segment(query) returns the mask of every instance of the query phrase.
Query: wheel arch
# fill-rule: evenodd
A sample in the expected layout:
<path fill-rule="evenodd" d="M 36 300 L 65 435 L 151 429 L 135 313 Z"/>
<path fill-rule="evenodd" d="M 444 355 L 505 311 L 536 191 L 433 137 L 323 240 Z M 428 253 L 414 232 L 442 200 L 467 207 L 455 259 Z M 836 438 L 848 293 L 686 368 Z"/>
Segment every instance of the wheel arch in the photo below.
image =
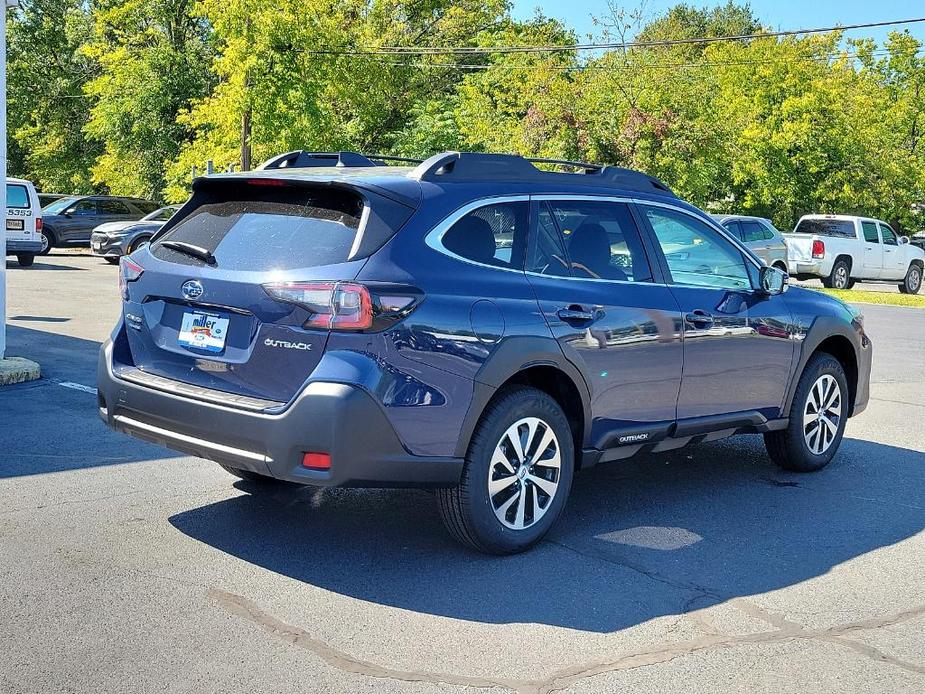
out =
<path fill-rule="evenodd" d="M 859 368 L 858 350 L 848 328 L 832 318 L 818 318 L 804 340 L 798 365 L 793 373 L 782 412 L 785 416 L 789 412 L 800 380 L 810 359 L 818 353 L 826 353 L 837 359 L 844 369 L 849 389 L 849 417 L 853 415 L 858 390 Z"/>
<path fill-rule="evenodd" d="M 572 428 L 576 457 L 576 466 L 580 465 L 582 448 L 590 430 L 591 409 L 590 404 L 590 391 L 579 370 L 562 353 L 557 342 L 551 338 L 529 337 L 514 337 L 504 341 L 476 375 L 473 399 L 462 426 L 456 452 L 456 456 L 465 456 L 474 430 L 483 413 L 493 399 L 509 385 L 528 385 L 547 393 L 557 401 L 564 411 Z"/>

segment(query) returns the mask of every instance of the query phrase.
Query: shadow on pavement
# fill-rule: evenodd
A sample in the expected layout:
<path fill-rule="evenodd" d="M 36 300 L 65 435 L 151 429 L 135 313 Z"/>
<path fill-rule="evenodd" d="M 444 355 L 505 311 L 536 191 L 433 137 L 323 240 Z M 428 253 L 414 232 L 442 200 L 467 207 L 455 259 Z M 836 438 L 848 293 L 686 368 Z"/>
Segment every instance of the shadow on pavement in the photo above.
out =
<path fill-rule="evenodd" d="M 40 362 L 42 380 L 0 388 L 0 479 L 168 458 L 178 455 L 163 448 L 145 443 L 109 430 L 98 417 L 96 396 L 92 393 L 61 387 L 60 382 L 74 382 L 95 388 L 98 342 L 8 324 L 8 355 L 21 356 Z"/>
<path fill-rule="evenodd" d="M 37 258 L 32 266 L 26 267 L 20 267 L 16 261 L 7 260 L 6 266 L 8 270 L 19 270 L 27 272 L 31 272 L 45 270 L 85 271 L 86 268 L 77 267 L 52 263 Z"/>
<path fill-rule="evenodd" d="M 318 490 L 238 485 L 251 493 L 178 514 L 169 521 L 183 533 L 240 559 L 326 590 L 397 608 L 466 620 L 495 623 L 540 623 L 596 632 L 612 632 L 652 619 L 791 585 L 822 574 L 841 563 L 912 536 L 925 528 L 925 515 L 918 492 L 925 486 L 925 453 L 858 440 L 846 440 L 834 464 L 814 476 L 780 473 L 766 458 L 759 438 L 740 437 L 618 467 L 600 466 L 577 479 L 566 512 L 549 538 L 529 553 L 505 558 L 481 556 L 454 545 L 444 533 L 431 495 L 416 491 Z"/>

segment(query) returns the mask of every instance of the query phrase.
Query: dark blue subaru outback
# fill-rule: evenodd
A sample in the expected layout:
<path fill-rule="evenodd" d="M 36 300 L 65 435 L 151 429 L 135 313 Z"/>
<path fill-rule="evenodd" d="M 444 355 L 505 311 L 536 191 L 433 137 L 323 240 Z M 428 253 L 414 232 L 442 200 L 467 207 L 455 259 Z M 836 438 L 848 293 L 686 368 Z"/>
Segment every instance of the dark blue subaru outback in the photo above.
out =
<path fill-rule="evenodd" d="M 192 197 L 146 247 L 122 260 L 123 317 L 99 355 L 99 411 L 109 427 L 217 462 L 235 476 L 257 482 L 274 479 L 319 486 L 434 487 L 447 530 L 459 540 L 486 553 L 515 553 L 539 541 L 563 511 L 575 472 L 608 461 L 741 433 L 762 433 L 772 460 L 788 470 L 811 471 L 825 467 L 838 448 L 848 419 L 867 404 L 872 347 L 858 315 L 842 303 L 816 292 L 787 288 L 787 275 L 762 263 L 704 213 L 679 199 L 657 179 L 626 169 L 562 162 L 578 174 L 547 171 L 516 155 L 441 153 L 412 168 L 350 153 L 291 152 L 268 162 L 259 171 L 197 179 Z"/>

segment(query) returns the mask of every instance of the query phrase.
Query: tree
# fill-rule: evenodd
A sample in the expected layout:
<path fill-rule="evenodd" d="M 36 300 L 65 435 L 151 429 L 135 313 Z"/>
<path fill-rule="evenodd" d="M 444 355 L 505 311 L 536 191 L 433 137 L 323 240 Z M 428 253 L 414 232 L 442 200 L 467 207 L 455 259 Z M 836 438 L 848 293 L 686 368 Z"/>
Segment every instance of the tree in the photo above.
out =
<path fill-rule="evenodd" d="M 191 13 L 194 0 L 100 0 L 95 8 L 93 38 L 81 51 L 100 66 L 99 74 L 86 84 L 85 91 L 92 99 L 93 105 L 84 131 L 105 148 L 92 167 L 93 181 L 116 194 L 158 198 L 166 185 L 165 170 L 191 136 L 191 128 L 177 117 L 192 101 L 208 94 L 212 86 L 210 36 L 208 24 Z"/>
<path fill-rule="evenodd" d="M 82 128 L 88 119 L 89 98 L 83 91 L 84 84 L 97 73 L 98 67 L 92 58 L 80 52 L 80 48 L 88 39 L 93 28 L 87 4 L 79 0 L 23 0 L 19 9 L 8 14 L 8 101 L 9 167 L 10 175 L 25 177 L 35 182 L 40 190 L 82 194 L 94 190 L 90 169 L 101 148 L 88 140 Z"/>

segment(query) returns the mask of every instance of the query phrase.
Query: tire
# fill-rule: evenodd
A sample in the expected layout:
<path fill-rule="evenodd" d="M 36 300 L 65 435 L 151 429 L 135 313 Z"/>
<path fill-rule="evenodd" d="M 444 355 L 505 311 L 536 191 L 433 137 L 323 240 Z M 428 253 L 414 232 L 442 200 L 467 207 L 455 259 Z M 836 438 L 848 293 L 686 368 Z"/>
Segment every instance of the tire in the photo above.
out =
<path fill-rule="evenodd" d="M 43 229 L 41 233 L 42 244 L 42 248 L 38 253 L 38 255 L 48 255 L 53 247 L 56 245 L 57 241 L 53 233 L 49 230 Z"/>
<path fill-rule="evenodd" d="M 837 359 L 826 353 L 816 353 L 808 362 L 800 378 L 789 413 L 789 423 L 786 429 L 764 434 L 765 444 L 770 457 L 780 468 L 795 472 L 813 472 L 821 469 L 829 463 L 837 451 L 842 440 L 847 420 L 850 393 L 843 367 Z M 814 403 L 820 400 L 820 393 L 824 405 L 827 400 L 830 404 L 823 411 L 832 427 L 817 419 L 804 424 L 816 411 Z M 839 391 L 833 399 L 831 388 L 834 382 Z"/>
<path fill-rule="evenodd" d="M 104 257 L 104 260 L 108 263 L 114 265 L 118 265 L 120 261 L 120 257 Z"/>
<path fill-rule="evenodd" d="M 33 265 L 35 257 L 35 253 L 21 253 L 16 255 L 18 264 L 23 267 L 28 267 Z"/>
<path fill-rule="evenodd" d="M 134 253 L 135 251 L 149 243 L 151 238 L 150 236 L 143 236 L 136 239 L 131 243 L 128 249 L 128 254 Z"/>
<path fill-rule="evenodd" d="M 850 289 L 853 284 L 850 275 L 850 266 L 848 262 L 843 259 L 839 259 L 834 263 L 830 276 L 823 281 L 823 285 L 828 288 L 837 289 Z"/>
<path fill-rule="evenodd" d="M 274 478 L 247 470 L 236 468 L 222 463 L 218 463 L 219 466 L 232 475 L 244 480 L 251 482 L 268 483 L 274 483 L 278 482 Z"/>
<path fill-rule="evenodd" d="M 789 274 L 786 266 L 783 262 L 779 261 L 776 262 L 771 265 L 785 273 Z"/>
<path fill-rule="evenodd" d="M 903 281 L 899 286 L 900 293 L 913 295 L 918 294 L 922 285 L 923 273 L 922 266 L 915 263 L 911 264 Z"/>
<path fill-rule="evenodd" d="M 501 392 L 489 405 L 479 420 L 471 440 L 459 486 L 437 490 L 438 505 L 441 517 L 449 533 L 459 542 L 481 552 L 501 555 L 522 552 L 537 543 L 555 523 L 564 508 L 574 473 L 574 446 L 569 423 L 560 405 L 547 394 L 535 388 L 519 386 Z M 533 464 L 519 465 L 516 450 L 526 440 L 525 456 Z M 531 450 L 549 440 L 544 451 Z M 490 483 L 495 493 L 488 492 Z"/>

